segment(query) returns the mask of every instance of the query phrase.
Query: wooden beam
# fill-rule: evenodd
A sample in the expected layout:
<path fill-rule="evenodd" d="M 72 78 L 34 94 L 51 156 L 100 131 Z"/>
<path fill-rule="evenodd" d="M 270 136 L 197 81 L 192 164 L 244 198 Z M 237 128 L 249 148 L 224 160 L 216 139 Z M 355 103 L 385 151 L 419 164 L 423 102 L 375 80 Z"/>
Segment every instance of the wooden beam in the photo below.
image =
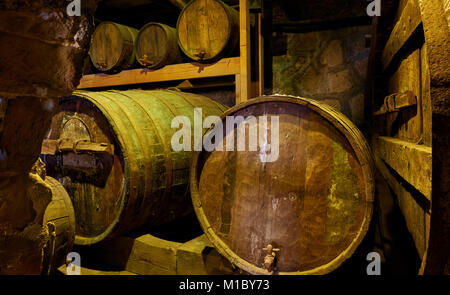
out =
<path fill-rule="evenodd" d="M 213 64 L 187 63 L 166 66 L 160 69 L 155 70 L 143 69 L 144 68 L 123 71 L 114 75 L 102 74 L 96 74 L 83 76 L 77 89 L 83 89 L 114 86 L 158 82 L 181 80 L 200 78 L 236 75 L 240 70 L 240 57 L 235 57 L 233 58 L 225 58 Z"/>
<path fill-rule="evenodd" d="M 401 111 L 399 110 L 407 108 L 417 105 L 417 98 L 415 94 L 411 91 L 407 91 L 403 93 L 392 94 L 385 97 L 385 102 L 380 109 L 373 114 L 375 116 L 382 115 L 388 113 Z"/>
<path fill-rule="evenodd" d="M 450 150 L 448 146 L 450 141 L 450 136 L 448 129 L 450 121 L 450 31 L 444 9 L 444 0 L 420 0 L 419 2 L 423 23 L 428 71 L 430 75 L 429 83 L 432 114 L 432 135 L 433 157 L 433 195 L 430 240 L 423 274 L 434 275 L 450 274 L 450 199 L 449 195 L 450 183 L 450 165 L 448 160 L 450 156 Z"/>
<path fill-rule="evenodd" d="M 235 85 L 235 81 L 212 81 L 202 82 L 204 81 L 200 79 L 198 80 L 186 80 L 182 82 L 176 86 L 175 87 L 181 90 L 197 89 L 206 88 L 213 88 L 222 87 L 233 86 Z"/>
<path fill-rule="evenodd" d="M 91 153 L 106 153 L 114 155 L 114 146 L 108 143 L 95 143 L 83 141 L 75 142 L 71 140 L 64 140 L 60 141 L 56 140 L 50 140 L 48 139 L 43 141 L 41 150 L 41 154 L 52 155 L 56 154 L 58 151 L 63 152 Z"/>
<path fill-rule="evenodd" d="M 261 97 L 264 93 L 264 46 L 263 29 L 262 24 L 263 26 L 263 11 L 262 11 L 256 15 L 257 25 L 257 37 L 258 59 L 258 91 L 257 95 Z"/>
<path fill-rule="evenodd" d="M 395 138 L 380 136 L 375 142 L 374 150 L 376 155 L 378 156 L 400 175 L 400 176 L 431 201 L 432 160 L 432 148 L 407 142 Z"/>
<path fill-rule="evenodd" d="M 409 1 L 404 9 L 400 18 L 393 30 L 386 45 L 382 55 L 382 60 L 383 70 L 387 69 L 396 55 L 405 44 L 411 37 L 416 30 L 422 22 L 420 11 L 417 0 Z"/>
<path fill-rule="evenodd" d="M 240 96 L 239 101 L 236 101 L 236 103 L 247 101 L 251 96 L 251 78 L 250 49 L 250 25 L 249 4 L 249 0 L 240 0 L 239 3 L 240 29 L 240 92 Z"/>
<path fill-rule="evenodd" d="M 149 234 L 134 238 L 125 236 L 120 236 L 91 248 L 91 256 L 97 260 L 95 262 L 121 269 L 140 275 L 200 275 L 223 274 L 233 274 L 232 265 L 215 250 L 206 236 L 202 235 L 184 243 L 175 242 L 158 238 Z"/>
<path fill-rule="evenodd" d="M 241 101 L 241 78 L 240 74 L 236 74 L 235 77 L 235 88 L 236 104 L 240 103 Z"/>
<path fill-rule="evenodd" d="M 430 202 L 426 202 L 426 205 L 417 200 L 390 172 L 386 165 L 384 163 L 379 157 L 375 157 L 377 167 L 380 172 L 396 196 L 400 208 L 404 217 L 409 232 L 410 232 L 415 244 L 418 253 L 420 257 L 423 257 L 427 249 L 430 230 Z"/>

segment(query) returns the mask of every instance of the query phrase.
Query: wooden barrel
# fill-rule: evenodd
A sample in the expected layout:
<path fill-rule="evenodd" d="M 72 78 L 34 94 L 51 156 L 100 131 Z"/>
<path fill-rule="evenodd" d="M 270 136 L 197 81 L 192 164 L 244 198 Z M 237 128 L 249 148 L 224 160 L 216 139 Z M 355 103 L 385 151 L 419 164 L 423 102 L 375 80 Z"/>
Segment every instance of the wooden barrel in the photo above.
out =
<path fill-rule="evenodd" d="M 45 210 L 43 222 L 44 226 L 47 226 L 49 233 L 49 240 L 44 248 L 43 263 L 42 274 L 49 274 L 65 263 L 67 255 L 71 250 L 73 246 L 75 237 L 75 215 L 71 200 L 63 186 L 54 178 L 47 176 L 44 181 L 51 187 L 52 193 L 52 200 Z"/>
<path fill-rule="evenodd" d="M 127 26 L 111 22 L 102 22 L 97 27 L 92 35 L 91 46 L 89 53 L 92 63 L 97 70 L 104 72 L 112 72 L 130 68 L 135 60 L 134 42 L 138 33 L 138 30 Z"/>
<path fill-rule="evenodd" d="M 196 154 L 193 159 L 190 180 L 191 195 L 196 213 L 204 231 L 219 252 L 244 271 L 254 274 L 267 274 L 273 271 L 280 274 L 322 274 L 330 272 L 351 256 L 367 232 L 371 218 L 374 194 L 374 182 L 373 161 L 370 150 L 362 134 L 345 116 L 327 105 L 312 100 L 283 96 L 268 96 L 250 100 L 232 108 L 223 114 L 224 138 L 218 145 L 229 142 L 236 143 L 237 126 L 228 122 L 232 130 L 226 131 L 226 116 L 247 118 L 255 116 L 254 124 L 249 124 L 245 137 L 248 144 L 250 132 L 259 132 L 263 131 L 262 119 L 265 115 L 270 126 L 266 140 L 261 142 L 254 151 L 228 151 L 204 151 Z M 278 158 L 274 157 L 272 162 L 262 160 L 262 155 L 270 150 L 275 156 L 275 117 L 278 117 Z M 265 137 L 260 133 L 260 140 Z M 269 141 L 274 145 L 269 147 Z"/>
<path fill-rule="evenodd" d="M 186 5 L 179 16 L 177 24 L 177 33 L 179 46 L 187 56 L 192 59 L 199 62 L 212 62 L 229 55 L 236 49 L 239 39 L 239 15 L 237 11 L 219 0 L 193 0 Z"/>
<path fill-rule="evenodd" d="M 151 69 L 156 69 L 167 65 L 181 62 L 181 57 L 177 39 L 176 29 L 164 24 L 151 22 L 142 27 L 137 36 L 135 44 L 136 52 L 136 58 L 139 63 L 144 66 Z"/>
<path fill-rule="evenodd" d="M 188 175 L 191 151 L 173 152 L 171 148 L 171 137 L 178 130 L 171 128 L 172 119 L 176 116 L 183 115 L 193 119 L 195 107 L 201 108 L 204 116 L 222 114 L 227 108 L 206 97 L 178 91 L 166 90 L 145 91 L 140 90 L 94 92 L 78 91 L 72 96 L 61 100 L 60 105 L 52 120 L 51 130 L 43 144 L 42 157 L 47 166 L 47 173 L 60 181 L 69 193 L 73 203 L 77 220 L 75 244 L 84 245 L 97 243 L 140 226 L 156 226 L 170 221 L 193 211 L 188 192 Z"/>

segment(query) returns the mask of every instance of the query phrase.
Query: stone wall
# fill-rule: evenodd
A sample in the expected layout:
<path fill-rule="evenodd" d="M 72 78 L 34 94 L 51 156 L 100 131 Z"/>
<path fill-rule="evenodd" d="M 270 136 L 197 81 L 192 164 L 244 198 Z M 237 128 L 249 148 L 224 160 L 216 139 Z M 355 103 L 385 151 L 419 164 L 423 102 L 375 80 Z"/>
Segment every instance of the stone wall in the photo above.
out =
<path fill-rule="evenodd" d="M 93 27 L 93 16 L 98 0 L 84 0 L 80 17 L 69 17 L 66 12 L 68 1 L 40 0 L 2 0 L 0 4 L 0 165 L 0 274 L 41 274 L 43 248 L 50 236 L 46 226 L 43 222 L 44 212 L 52 197 L 51 189 L 37 173 L 31 169 L 39 156 L 43 138 L 50 125 L 52 116 L 57 107 L 58 97 L 70 95 L 75 89 L 81 77 L 83 61 L 87 55 L 87 49 Z"/>
<path fill-rule="evenodd" d="M 369 51 L 365 44 L 365 35 L 371 33 L 371 26 L 359 26 L 343 28 L 335 30 L 301 33 L 283 33 L 287 39 L 287 48 L 285 55 L 273 56 L 273 93 L 292 95 L 320 100 L 336 108 L 346 115 L 361 128 L 365 124 L 364 112 L 364 90 Z"/>

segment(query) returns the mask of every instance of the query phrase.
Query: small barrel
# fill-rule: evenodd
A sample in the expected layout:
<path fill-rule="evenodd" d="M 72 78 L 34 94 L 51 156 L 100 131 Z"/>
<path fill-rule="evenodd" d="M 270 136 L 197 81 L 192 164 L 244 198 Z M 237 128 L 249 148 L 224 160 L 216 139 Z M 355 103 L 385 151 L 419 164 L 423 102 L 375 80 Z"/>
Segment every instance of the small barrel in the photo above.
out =
<path fill-rule="evenodd" d="M 177 23 L 177 33 L 179 46 L 188 57 L 199 62 L 211 62 L 216 61 L 223 57 L 229 56 L 237 47 L 239 39 L 239 15 L 237 11 L 219 0 L 193 0 L 186 5 L 179 16 Z"/>
<path fill-rule="evenodd" d="M 141 65 L 151 69 L 156 69 L 169 64 L 180 63 L 181 61 L 181 57 L 179 47 L 177 41 L 176 29 L 164 24 L 156 23 L 151 22 L 142 27 L 137 36 L 135 44 L 136 54 L 136 59 Z"/>
<path fill-rule="evenodd" d="M 73 246 L 75 238 L 75 212 L 70 198 L 62 184 L 52 177 L 46 176 L 44 181 L 51 187 L 52 195 L 52 200 L 45 210 L 43 222 L 44 226 L 47 226 L 49 233 L 49 240 L 44 247 L 43 254 L 42 274 L 49 274 L 65 263 L 67 255 L 71 250 Z"/>
<path fill-rule="evenodd" d="M 172 120 L 177 116 L 185 116 L 192 119 L 194 115 L 194 108 L 202 108 L 203 116 L 220 115 L 228 108 L 208 98 L 193 94 L 170 90 L 130 90 L 97 92 L 77 91 L 70 97 L 61 100 L 59 108 L 52 119 L 51 130 L 43 144 L 41 156 L 47 167 L 47 174 L 52 176 L 62 183 L 71 197 L 77 218 L 75 244 L 86 245 L 98 243 L 141 226 L 147 227 L 160 225 L 193 212 L 188 190 L 189 166 L 192 152 L 187 151 L 173 152 L 171 145 L 172 135 L 179 130 L 171 127 Z"/>
<path fill-rule="evenodd" d="M 96 28 L 92 36 L 89 54 L 92 63 L 97 70 L 104 72 L 114 72 L 130 68 L 133 64 L 135 60 L 135 54 L 134 43 L 139 30 L 133 28 L 112 22 L 101 22 Z"/>
<path fill-rule="evenodd" d="M 223 125 L 223 140 L 216 145 L 227 143 L 239 144 L 238 130 L 244 131 L 247 148 L 243 151 L 223 146 L 223 150 L 204 151 L 195 155 L 191 167 L 190 188 L 195 211 L 205 233 L 220 253 L 236 266 L 252 274 L 324 274 L 333 270 L 351 256 L 366 234 L 371 219 L 374 194 L 374 164 L 368 144 L 359 130 L 342 114 L 327 105 L 308 99 L 281 96 L 270 96 L 254 99 L 234 107 L 222 114 Z M 249 144 L 250 134 L 259 140 L 256 147 Z M 245 123 L 233 124 L 226 116 L 238 121 L 240 115 Z M 233 128 L 226 129 L 227 124 Z"/>

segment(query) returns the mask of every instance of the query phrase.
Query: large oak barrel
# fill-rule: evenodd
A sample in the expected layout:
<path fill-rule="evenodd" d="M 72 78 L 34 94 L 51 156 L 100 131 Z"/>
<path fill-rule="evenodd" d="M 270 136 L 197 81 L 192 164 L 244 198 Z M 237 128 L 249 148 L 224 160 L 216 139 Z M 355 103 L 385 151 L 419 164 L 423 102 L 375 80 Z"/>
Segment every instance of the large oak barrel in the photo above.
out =
<path fill-rule="evenodd" d="M 65 263 L 67 255 L 71 250 L 73 246 L 75 237 L 75 215 L 73 206 L 70 198 L 63 186 L 54 178 L 46 176 L 44 181 L 50 186 L 52 193 L 52 200 L 45 210 L 43 223 L 47 228 L 49 232 L 49 240 L 44 247 L 43 256 L 43 263 L 42 274 L 49 274 Z"/>
<path fill-rule="evenodd" d="M 42 157 L 47 166 L 47 173 L 60 181 L 69 193 L 73 203 L 77 222 L 75 244 L 83 245 L 96 243 L 141 226 L 156 226 L 173 220 L 193 211 L 188 192 L 188 177 L 191 152 L 173 152 L 171 148 L 171 137 L 177 130 L 171 128 L 172 119 L 176 116 L 183 115 L 193 119 L 195 107 L 203 108 L 201 113 L 205 116 L 222 114 L 226 107 L 208 98 L 193 94 L 169 90 L 130 90 L 97 92 L 77 91 L 70 97 L 62 99 L 59 107 L 52 120 L 51 129 L 42 147 Z"/>
<path fill-rule="evenodd" d="M 170 64 L 181 62 L 181 57 L 177 39 L 176 29 L 166 25 L 152 22 L 143 26 L 139 32 L 135 43 L 136 53 L 136 58 L 139 63 L 144 66 L 151 69 L 156 69 L 164 66 Z"/>
<path fill-rule="evenodd" d="M 219 0 L 193 0 L 186 5 L 178 18 L 177 27 L 178 40 L 180 47 L 187 56 L 196 61 L 201 62 L 212 62 L 231 54 L 237 46 L 239 39 L 239 15 L 237 11 Z"/>
<path fill-rule="evenodd" d="M 102 22 L 97 27 L 92 35 L 91 46 L 89 53 L 92 63 L 97 70 L 104 72 L 112 72 L 130 68 L 133 64 L 135 60 L 135 55 L 134 42 L 138 33 L 137 29 L 112 22 Z"/>
<path fill-rule="evenodd" d="M 223 141 L 218 140 L 216 144 L 221 145 L 236 137 L 237 129 L 246 126 L 229 123 L 230 131 L 226 131 L 226 115 L 233 118 L 255 116 L 255 124 L 249 124 L 245 137 L 248 143 L 250 133 L 264 130 L 262 123 L 265 115 L 269 125 L 267 137 L 260 133 L 259 138 L 263 140 L 254 151 L 250 151 L 250 146 L 244 151 L 218 151 L 196 153 L 193 159 L 190 178 L 192 199 L 197 216 L 206 234 L 219 252 L 244 271 L 254 274 L 267 274 L 273 272 L 284 274 L 322 274 L 330 272 L 351 256 L 366 234 L 371 219 L 374 194 L 374 182 L 373 161 L 370 150 L 362 134 L 345 116 L 327 105 L 308 99 L 280 96 L 268 96 L 251 100 L 230 109 L 222 115 L 224 134 Z M 262 160 L 265 153 L 276 153 L 275 135 L 276 129 L 276 117 L 278 117 L 279 151 L 277 160 L 272 162 Z"/>

